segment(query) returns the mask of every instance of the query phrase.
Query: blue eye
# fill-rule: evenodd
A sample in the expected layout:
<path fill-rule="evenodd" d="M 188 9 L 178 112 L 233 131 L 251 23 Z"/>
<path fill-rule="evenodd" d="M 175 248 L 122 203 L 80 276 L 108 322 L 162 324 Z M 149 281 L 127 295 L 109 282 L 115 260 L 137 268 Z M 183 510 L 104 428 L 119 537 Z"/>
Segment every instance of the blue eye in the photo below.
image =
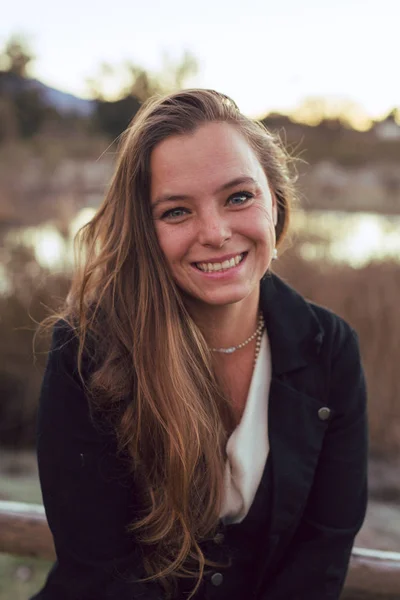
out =
<path fill-rule="evenodd" d="M 241 191 L 231 195 L 228 200 L 232 204 L 235 206 L 239 206 L 245 204 L 249 199 L 253 197 L 253 194 L 252 194 L 248 192 Z"/>
<path fill-rule="evenodd" d="M 187 210 L 183 208 L 174 208 L 169 210 L 162 214 L 162 219 L 178 219 L 183 216 L 187 213 Z"/>

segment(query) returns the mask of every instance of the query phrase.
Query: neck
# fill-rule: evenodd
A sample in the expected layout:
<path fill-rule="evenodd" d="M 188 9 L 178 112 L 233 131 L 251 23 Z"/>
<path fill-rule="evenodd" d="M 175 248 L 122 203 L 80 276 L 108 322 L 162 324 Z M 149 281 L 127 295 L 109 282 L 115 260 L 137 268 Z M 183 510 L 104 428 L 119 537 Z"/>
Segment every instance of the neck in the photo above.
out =
<path fill-rule="evenodd" d="M 244 341 L 255 332 L 258 324 L 259 306 L 259 290 L 258 293 L 248 297 L 240 302 L 227 305 L 209 305 L 197 303 L 189 301 L 187 305 L 190 313 L 192 317 L 201 330 L 206 340 L 209 347 L 227 348 L 228 347 L 236 346 Z"/>

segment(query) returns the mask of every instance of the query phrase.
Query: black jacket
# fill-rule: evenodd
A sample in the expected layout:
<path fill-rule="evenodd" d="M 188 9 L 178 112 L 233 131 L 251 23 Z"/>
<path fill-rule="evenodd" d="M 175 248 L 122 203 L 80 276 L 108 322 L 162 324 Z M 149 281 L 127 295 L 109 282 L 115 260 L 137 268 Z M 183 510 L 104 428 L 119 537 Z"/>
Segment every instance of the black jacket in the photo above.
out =
<path fill-rule="evenodd" d="M 258 551 L 263 557 L 255 598 L 259 600 L 338 600 L 343 585 L 355 536 L 364 521 L 367 501 L 367 424 L 365 384 L 356 334 L 342 319 L 325 309 L 307 301 L 273 274 L 261 282 L 261 305 L 266 323 L 272 355 L 272 377 L 269 399 L 269 438 L 272 473 L 270 526 Z M 42 591 L 33 598 L 40 600 L 154 600 L 164 597 L 161 588 L 155 583 L 143 584 L 132 581 L 135 577 L 144 575 L 139 549 L 125 532 L 125 527 L 135 516 L 135 482 L 129 477 L 122 461 L 117 458 L 114 436 L 95 428 L 90 419 L 86 399 L 76 372 L 76 342 L 67 326 L 59 324 L 55 329 L 41 394 L 38 427 L 38 459 L 43 498 L 49 524 L 53 534 L 58 558 Z M 220 600 L 237 600 L 225 598 L 222 584 L 217 590 Z"/>

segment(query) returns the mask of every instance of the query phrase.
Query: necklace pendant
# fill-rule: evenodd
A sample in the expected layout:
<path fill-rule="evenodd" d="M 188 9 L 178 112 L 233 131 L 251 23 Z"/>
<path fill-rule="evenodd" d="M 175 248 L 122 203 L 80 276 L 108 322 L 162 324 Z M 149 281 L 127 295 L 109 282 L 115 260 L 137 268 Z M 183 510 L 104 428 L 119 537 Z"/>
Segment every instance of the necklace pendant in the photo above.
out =
<path fill-rule="evenodd" d="M 259 323 L 257 328 L 255 332 L 246 340 L 237 346 L 226 348 L 209 348 L 210 351 L 219 353 L 230 354 L 244 347 L 256 337 L 257 342 L 256 345 L 256 358 L 257 358 L 262 335 L 264 328 L 264 321 L 261 311 L 259 317 Z"/>

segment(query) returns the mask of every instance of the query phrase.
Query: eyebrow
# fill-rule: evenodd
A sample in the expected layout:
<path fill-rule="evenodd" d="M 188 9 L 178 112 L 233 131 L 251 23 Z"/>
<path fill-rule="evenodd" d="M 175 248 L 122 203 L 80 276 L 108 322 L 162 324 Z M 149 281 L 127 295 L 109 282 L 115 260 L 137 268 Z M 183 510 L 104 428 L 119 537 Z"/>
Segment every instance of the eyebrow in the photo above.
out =
<path fill-rule="evenodd" d="M 218 194 L 231 188 L 235 187 L 239 185 L 248 184 L 254 185 L 258 187 L 257 181 L 253 178 L 249 176 L 240 176 L 230 181 L 225 183 L 215 190 L 215 193 Z M 173 195 L 165 194 L 157 197 L 155 201 L 152 205 L 153 209 L 162 203 L 167 202 L 178 201 L 182 201 L 191 199 L 191 195 Z"/>

